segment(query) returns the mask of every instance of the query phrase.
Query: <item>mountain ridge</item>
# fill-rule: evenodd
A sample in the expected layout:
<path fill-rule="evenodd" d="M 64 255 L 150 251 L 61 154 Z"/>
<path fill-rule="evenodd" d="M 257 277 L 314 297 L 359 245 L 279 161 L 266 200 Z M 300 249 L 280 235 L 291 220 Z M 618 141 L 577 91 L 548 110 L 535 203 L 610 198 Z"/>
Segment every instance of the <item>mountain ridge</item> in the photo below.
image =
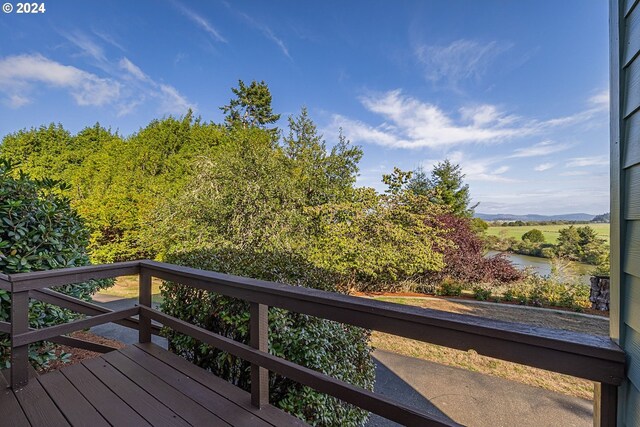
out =
<path fill-rule="evenodd" d="M 594 219 L 596 215 L 584 213 L 576 213 L 552 215 L 528 214 L 523 215 L 507 214 L 490 214 L 476 213 L 474 216 L 486 221 L 590 221 Z"/>

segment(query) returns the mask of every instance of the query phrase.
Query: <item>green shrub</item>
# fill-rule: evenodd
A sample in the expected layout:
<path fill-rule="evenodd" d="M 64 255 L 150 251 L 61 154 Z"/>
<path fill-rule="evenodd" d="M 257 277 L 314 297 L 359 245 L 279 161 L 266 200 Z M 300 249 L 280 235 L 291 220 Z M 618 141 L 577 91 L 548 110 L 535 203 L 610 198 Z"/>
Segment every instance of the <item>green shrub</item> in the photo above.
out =
<path fill-rule="evenodd" d="M 460 296 L 464 288 L 463 284 L 445 278 L 440 284 L 436 290 L 436 295 L 445 296 Z"/>
<path fill-rule="evenodd" d="M 521 238 L 523 241 L 527 241 L 533 243 L 543 243 L 545 242 L 545 238 L 543 232 L 537 229 L 533 229 L 523 234 Z"/>
<path fill-rule="evenodd" d="M 86 249 L 88 238 L 88 233 L 79 217 L 70 207 L 69 201 L 56 194 L 61 190 L 61 184 L 50 180 L 33 180 L 22 174 L 16 172 L 10 162 L 0 159 L 0 245 L 0 272 L 10 274 L 87 265 L 89 261 Z M 71 312 L 52 305 L 32 300 L 29 304 L 29 322 L 31 327 L 40 328 L 66 322 L 75 317 Z M 91 281 L 84 283 L 57 287 L 55 290 L 82 299 L 89 300 L 95 291 L 112 283 L 111 281 Z M 44 365 L 55 358 L 49 343 L 37 343 L 30 346 L 29 354 L 31 362 L 37 365 Z M 0 321 L 10 321 L 10 293 L 0 290 Z M 7 334 L 0 334 L 0 367 L 9 367 L 9 338 Z"/>
<path fill-rule="evenodd" d="M 473 294 L 475 299 L 481 301 L 486 301 L 490 299 L 492 294 L 492 290 L 490 287 L 481 285 L 477 285 L 473 287 Z"/>
<path fill-rule="evenodd" d="M 369 343 L 370 331 L 277 308 L 269 308 L 269 353 L 372 391 L 375 376 Z M 168 262 L 216 271 L 325 290 L 334 290 L 338 279 L 336 275 L 314 266 L 297 254 L 210 248 L 172 254 L 167 257 Z M 240 342 L 248 343 L 249 305 L 243 301 L 172 283 L 165 283 L 162 289 L 163 301 L 162 310 L 166 313 Z M 334 398 L 315 391 L 278 375 L 270 374 L 270 403 L 314 425 L 323 426 L 343 425 L 348 426 L 362 425 L 368 417 L 367 412 Z M 250 390 L 250 365 L 246 362 L 214 348 L 202 344 L 185 335 L 167 332 L 171 350 L 204 368 L 246 390 Z"/>
<path fill-rule="evenodd" d="M 590 307 L 589 296 L 589 286 L 585 284 L 577 282 L 563 282 L 551 277 L 542 277 L 538 275 L 531 274 L 523 281 L 510 285 L 503 291 L 502 298 L 506 301 L 515 301 L 522 305 L 543 306 L 551 306 L 569 308 L 577 311 L 581 311 L 585 308 Z"/>

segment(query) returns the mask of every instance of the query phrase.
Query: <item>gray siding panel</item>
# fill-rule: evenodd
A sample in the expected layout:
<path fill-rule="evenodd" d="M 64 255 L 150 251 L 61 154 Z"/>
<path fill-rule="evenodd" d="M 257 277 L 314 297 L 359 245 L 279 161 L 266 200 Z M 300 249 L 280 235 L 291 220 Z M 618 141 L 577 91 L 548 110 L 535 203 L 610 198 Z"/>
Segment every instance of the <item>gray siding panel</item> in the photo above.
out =
<path fill-rule="evenodd" d="M 624 128 L 625 132 L 624 137 L 624 151 L 623 149 L 624 160 L 623 165 L 627 168 L 640 163 L 640 111 L 638 111 L 624 120 Z"/>
<path fill-rule="evenodd" d="M 626 225 L 627 227 L 625 239 L 623 267 L 624 272 L 640 278 L 640 221 L 629 221 Z M 640 307 L 635 307 L 636 310 L 640 310 Z M 623 280 L 620 285 L 624 285 Z M 638 356 L 640 357 L 640 352 Z"/>
<path fill-rule="evenodd" d="M 626 15 L 628 15 L 631 10 L 640 0 L 625 0 L 624 13 Z"/>
<path fill-rule="evenodd" d="M 627 373 L 629 380 L 633 383 L 636 388 L 640 388 L 640 358 L 632 356 L 640 354 L 640 332 L 627 325 L 624 347 L 623 347 L 629 356 L 627 358 Z"/>
<path fill-rule="evenodd" d="M 640 310 L 634 309 L 634 307 L 640 307 L 640 278 L 629 275 L 625 275 L 626 279 L 625 287 L 626 289 L 626 296 L 623 302 L 623 312 L 626 313 L 626 324 L 636 331 L 640 331 Z"/>
<path fill-rule="evenodd" d="M 630 220 L 640 220 L 640 197 L 634 197 L 634 195 L 640 194 L 640 165 L 633 166 L 625 171 L 626 176 L 625 197 L 626 200 L 624 214 L 625 219 Z"/>
<path fill-rule="evenodd" d="M 640 50 L 640 8 L 635 7 L 631 13 L 625 18 L 625 41 L 623 47 L 624 50 L 622 63 L 626 66 L 637 55 Z"/>
<path fill-rule="evenodd" d="M 625 426 L 630 427 L 635 427 L 640 426 L 640 391 L 632 384 L 628 384 L 626 396 L 623 396 L 623 400 L 626 397 L 625 407 L 626 411 L 626 415 Z"/>
<path fill-rule="evenodd" d="M 637 56 L 625 70 L 624 109 L 623 117 L 627 117 L 637 109 L 640 105 L 640 60 Z"/>

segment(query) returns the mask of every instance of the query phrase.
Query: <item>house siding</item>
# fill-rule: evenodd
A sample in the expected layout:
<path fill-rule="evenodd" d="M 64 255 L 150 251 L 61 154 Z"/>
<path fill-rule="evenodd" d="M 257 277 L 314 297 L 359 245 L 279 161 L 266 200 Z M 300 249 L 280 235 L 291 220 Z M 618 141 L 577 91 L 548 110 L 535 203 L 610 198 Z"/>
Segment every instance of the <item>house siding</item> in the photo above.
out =
<path fill-rule="evenodd" d="M 627 354 L 627 380 L 619 391 L 618 424 L 622 426 L 640 426 L 640 139 L 640 6 L 638 0 L 611 0 L 610 19 L 611 53 L 611 187 L 611 269 L 612 284 L 611 321 L 611 337 L 618 341 Z"/>

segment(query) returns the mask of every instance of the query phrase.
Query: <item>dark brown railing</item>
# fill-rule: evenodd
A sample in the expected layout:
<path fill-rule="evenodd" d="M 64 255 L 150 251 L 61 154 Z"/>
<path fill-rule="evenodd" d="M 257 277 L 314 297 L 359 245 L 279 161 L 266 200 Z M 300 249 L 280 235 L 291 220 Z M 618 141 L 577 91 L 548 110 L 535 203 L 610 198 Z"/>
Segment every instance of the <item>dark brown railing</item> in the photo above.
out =
<path fill-rule="evenodd" d="M 608 338 L 505 322 L 378 301 L 149 261 L 131 262 L 0 276 L 0 288 L 12 292 L 11 323 L 0 321 L 0 332 L 11 333 L 11 386 L 17 389 L 28 382 L 28 344 L 44 340 L 104 352 L 113 350 L 109 347 L 63 336 L 71 332 L 111 321 L 138 330 L 140 342 L 149 342 L 152 334 L 159 334 L 158 323 L 234 355 L 251 363 L 251 387 L 252 403 L 258 407 L 268 403 L 268 370 L 276 373 L 391 420 L 407 425 L 449 426 L 455 423 L 436 415 L 423 413 L 402 403 L 269 354 L 267 346 L 268 323 L 267 308 L 271 306 L 461 350 L 475 349 L 479 354 L 590 380 L 596 383 L 594 398 L 594 426 L 614 426 L 616 422 L 617 389 L 624 377 L 625 353 Z M 244 300 L 250 303 L 250 345 L 243 344 L 167 315 L 151 307 L 151 281 L 153 277 Z M 139 307 L 114 311 L 51 291 L 53 286 L 135 274 L 139 275 Z M 30 297 L 92 316 L 65 324 L 34 330 L 28 327 L 28 303 Z"/>

